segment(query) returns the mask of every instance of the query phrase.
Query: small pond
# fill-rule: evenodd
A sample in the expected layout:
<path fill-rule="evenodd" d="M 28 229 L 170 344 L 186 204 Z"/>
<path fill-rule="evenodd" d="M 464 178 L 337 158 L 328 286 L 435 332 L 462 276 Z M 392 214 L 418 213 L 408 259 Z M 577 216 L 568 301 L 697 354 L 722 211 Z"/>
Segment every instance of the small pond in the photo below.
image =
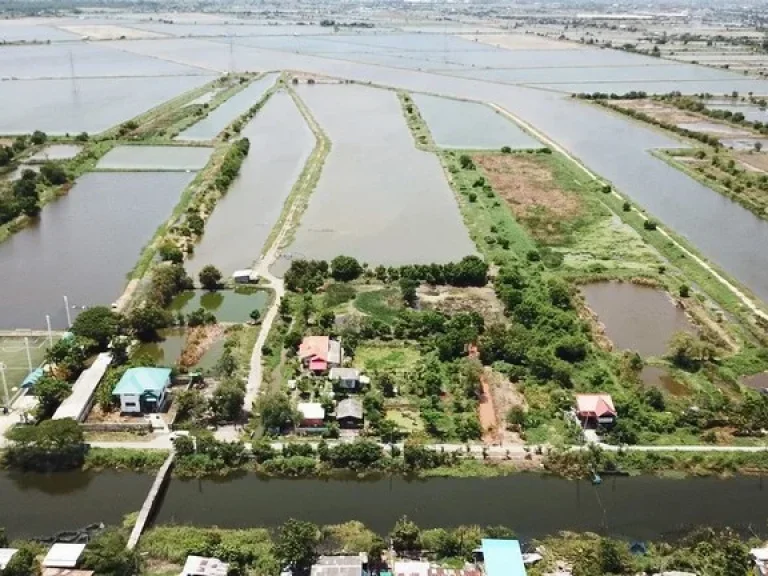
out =
<path fill-rule="evenodd" d="M 755 389 L 760 390 L 768 388 L 768 371 L 760 373 L 745 377 L 742 380 L 742 384 L 747 387 Z"/>
<path fill-rule="evenodd" d="M 32 162 L 44 162 L 50 160 L 64 160 L 74 158 L 82 150 L 82 146 L 71 144 L 52 144 L 45 147 L 31 156 L 28 160 Z"/>
<path fill-rule="evenodd" d="M 674 396 L 682 396 L 690 393 L 685 385 L 674 378 L 669 373 L 665 368 L 657 366 L 645 365 L 639 376 L 641 382 L 646 386 L 658 388 L 665 391 Z"/>
<path fill-rule="evenodd" d="M 600 322 L 604 325 L 606 334 L 612 341 L 617 350 L 629 349 L 637 351 L 641 356 L 660 356 L 666 353 L 669 341 L 675 333 L 682 330 L 693 332 L 693 327 L 683 311 L 677 307 L 666 292 L 650 287 L 629 283 L 602 282 L 585 285 L 581 289 L 587 305 L 597 315 Z"/>
<path fill-rule="evenodd" d="M 139 344 L 133 354 L 133 358 L 141 356 L 150 359 L 158 366 L 172 367 L 176 365 L 181 355 L 186 338 L 186 330 L 182 328 L 171 328 L 161 330 L 157 333 L 161 339 L 155 342 L 148 342 Z"/>
<path fill-rule="evenodd" d="M 261 313 L 265 308 L 269 299 L 269 291 L 250 288 L 240 288 L 233 290 L 221 290 L 213 292 L 202 290 L 187 291 L 176 296 L 169 307 L 172 312 L 181 312 L 186 315 L 202 307 L 216 316 L 218 322 L 242 323 L 248 321 L 251 310 L 258 309 Z"/>
<path fill-rule="evenodd" d="M 208 161 L 213 149 L 208 147 L 184 146 L 117 146 L 111 150 L 99 160 L 95 170 L 151 170 L 160 171 L 164 170 L 183 171 L 198 170 L 203 168 Z"/>

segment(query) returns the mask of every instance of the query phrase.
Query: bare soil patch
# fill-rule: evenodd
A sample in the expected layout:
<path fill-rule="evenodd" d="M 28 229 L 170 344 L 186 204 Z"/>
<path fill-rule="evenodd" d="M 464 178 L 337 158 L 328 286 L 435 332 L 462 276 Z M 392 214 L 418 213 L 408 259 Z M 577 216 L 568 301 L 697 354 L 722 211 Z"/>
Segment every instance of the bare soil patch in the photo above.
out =
<path fill-rule="evenodd" d="M 462 288 L 447 286 L 432 286 L 422 285 L 417 290 L 419 302 L 422 307 L 436 310 L 450 315 L 460 312 L 467 312 L 474 311 L 479 313 L 487 323 L 494 323 L 506 321 L 501 303 L 491 287 L 470 287 Z"/>
<path fill-rule="evenodd" d="M 217 340 L 223 337 L 224 331 L 224 327 L 219 324 L 213 324 L 211 325 L 198 326 L 189 330 L 183 351 L 179 360 L 179 366 L 188 368 L 197 364 L 205 353 L 212 345 Z"/>
<path fill-rule="evenodd" d="M 682 110 L 677 107 L 654 101 L 633 99 L 635 100 L 611 100 L 611 105 L 627 110 L 632 110 L 643 113 L 661 122 L 676 126 L 686 124 L 700 124 L 702 129 L 694 131 L 710 134 L 716 136 L 724 136 L 722 134 L 751 136 L 750 132 L 735 128 L 729 124 L 693 112 Z M 709 131 L 705 128 L 709 126 Z"/>
<path fill-rule="evenodd" d="M 511 382 L 506 376 L 489 368 L 486 368 L 486 380 L 489 385 L 491 393 L 494 399 L 494 407 L 498 424 L 497 438 L 504 443 L 524 443 L 520 437 L 519 433 L 509 430 L 507 426 L 506 415 L 512 407 L 518 406 L 526 410 L 527 406 L 526 400 L 518 388 L 516 383 Z"/>
<path fill-rule="evenodd" d="M 560 221 L 577 218 L 582 210 L 580 199 L 562 189 L 555 180 L 551 170 L 543 161 L 533 156 L 521 155 L 476 155 L 474 160 L 482 168 L 492 187 L 509 205 L 516 218 L 524 224 L 538 240 L 555 241 L 560 234 Z"/>
<path fill-rule="evenodd" d="M 768 172 L 768 153 L 762 152 L 739 152 L 732 155 L 737 159 L 748 169 L 758 172 Z"/>

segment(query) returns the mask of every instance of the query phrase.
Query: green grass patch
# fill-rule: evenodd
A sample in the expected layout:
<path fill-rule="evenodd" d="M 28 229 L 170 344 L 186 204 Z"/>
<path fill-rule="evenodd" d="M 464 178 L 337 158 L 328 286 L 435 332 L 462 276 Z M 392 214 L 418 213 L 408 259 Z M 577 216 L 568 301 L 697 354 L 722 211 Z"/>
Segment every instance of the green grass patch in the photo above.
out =
<path fill-rule="evenodd" d="M 371 317 L 391 325 L 395 320 L 403 307 L 401 295 L 399 290 L 395 288 L 385 288 L 380 290 L 366 291 L 358 293 L 355 299 L 354 306 L 361 312 Z"/>
<path fill-rule="evenodd" d="M 393 344 L 370 345 L 367 344 L 358 346 L 355 352 L 354 365 L 359 368 L 369 372 L 376 371 L 409 372 L 414 370 L 420 361 L 421 355 L 418 350 L 410 347 Z"/>
<path fill-rule="evenodd" d="M 424 424 L 419 412 L 418 411 L 404 408 L 392 408 L 386 410 L 386 419 L 392 421 L 401 429 L 409 433 L 424 431 Z"/>

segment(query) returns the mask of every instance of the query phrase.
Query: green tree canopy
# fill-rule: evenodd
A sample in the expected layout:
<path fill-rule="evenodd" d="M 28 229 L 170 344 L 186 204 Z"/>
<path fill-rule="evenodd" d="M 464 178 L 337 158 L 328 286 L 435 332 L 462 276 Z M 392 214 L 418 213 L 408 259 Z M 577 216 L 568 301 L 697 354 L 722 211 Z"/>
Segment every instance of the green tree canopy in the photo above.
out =
<path fill-rule="evenodd" d="M 259 396 L 254 405 L 255 410 L 259 412 L 262 423 L 267 430 L 284 430 L 293 426 L 298 420 L 298 416 L 289 399 L 285 393 L 278 391 L 264 393 Z"/>
<path fill-rule="evenodd" d="M 284 565 L 290 565 L 295 575 L 304 575 L 308 574 L 316 557 L 316 550 L 320 537 L 320 531 L 315 524 L 290 518 L 279 530 L 275 551 L 276 555 Z"/>
<path fill-rule="evenodd" d="M 122 319 L 120 315 L 114 312 L 110 308 L 103 306 L 98 306 L 84 310 L 79 314 L 73 323 L 71 330 L 75 335 L 91 339 L 96 342 L 99 350 L 105 350 L 110 342 L 120 331 Z"/>
<path fill-rule="evenodd" d="M 207 265 L 202 268 L 199 274 L 199 280 L 202 287 L 207 290 L 214 291 L 219 288 L 222 280 L 222 274 L 214 265 Z"/>
<path fill-rule="evenodd" d="M 331 262 L 331 274 L 335 281 L 346 282 L 351 281 L 357 278 L 362 274 L 363 268 L 355 258 L 349 256 L 341 255 L 334 258 Z"/>

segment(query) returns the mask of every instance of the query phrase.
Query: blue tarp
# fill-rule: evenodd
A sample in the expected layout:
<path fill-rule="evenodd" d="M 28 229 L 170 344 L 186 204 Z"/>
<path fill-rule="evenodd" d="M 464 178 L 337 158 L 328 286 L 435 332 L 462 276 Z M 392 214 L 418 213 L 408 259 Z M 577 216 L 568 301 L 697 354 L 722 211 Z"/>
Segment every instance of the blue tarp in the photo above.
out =
<path fill-rule="evenodd" d="M 523 561 L 520 545 L 517 540 L 487 539 L 482 539 L 482 547 L 486 572 L 487 576 L 526 576 L 526 572 Z"/>

